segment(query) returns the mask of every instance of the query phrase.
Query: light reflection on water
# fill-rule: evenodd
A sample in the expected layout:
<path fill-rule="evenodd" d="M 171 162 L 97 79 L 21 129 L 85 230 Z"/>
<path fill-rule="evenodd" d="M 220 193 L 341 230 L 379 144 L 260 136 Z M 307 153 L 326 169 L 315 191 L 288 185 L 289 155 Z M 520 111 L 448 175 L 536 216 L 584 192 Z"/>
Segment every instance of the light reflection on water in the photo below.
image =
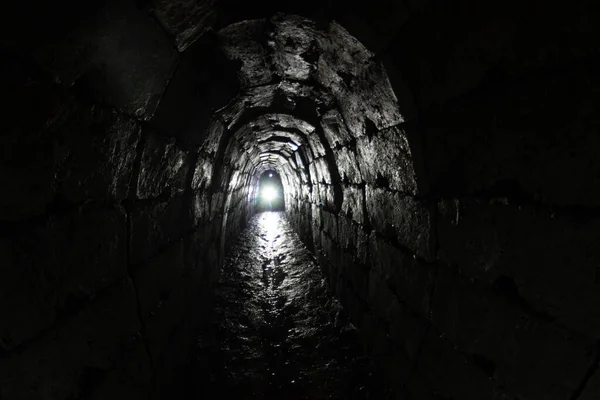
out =
<path fill-rule="evenodd" d="M 232 249 L 224 267 L 217 291 L 215 347 L 205 350 L 213 355 L 198 357 L 206 359 L 215 373 L 214 379 L 195 382 L 203 393 L 218 390 L 225 398 L 246 399 L 340 399 L 385 398 L 378 386 L 368 381 L 373 377 L 354 328 L 343 314 L 338 302 L 332 297 L 325 279 L 312 255 L 292 230 L 283 212 L 266 211 L 255 215 Z"/>
<path fill-rule="evenodd" d="M 281 224 L 283 217 L 281 212 L 270 211 L 266 211 L 257 215 L 258 219 L 258 225 L 261 232 L 260 234 L 266 241 L 271 242 L 275 240 L 275 238 L 283 232 Z"/>

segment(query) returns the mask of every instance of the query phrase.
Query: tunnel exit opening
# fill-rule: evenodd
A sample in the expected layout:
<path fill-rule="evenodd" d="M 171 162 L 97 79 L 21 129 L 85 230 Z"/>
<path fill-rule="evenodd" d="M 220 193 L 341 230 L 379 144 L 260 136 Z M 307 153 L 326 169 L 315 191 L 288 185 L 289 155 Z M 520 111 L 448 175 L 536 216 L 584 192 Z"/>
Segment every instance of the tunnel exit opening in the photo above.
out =
<path fill-rule="evenodd" d="M 257 212 L 268 211 L 281 211 L 285 210 L 284 193 L 284 188 L 279 174 L 273 170 L 267 170 L 260 175 L 259 182 L 258 195 L 256 199 Z"/>

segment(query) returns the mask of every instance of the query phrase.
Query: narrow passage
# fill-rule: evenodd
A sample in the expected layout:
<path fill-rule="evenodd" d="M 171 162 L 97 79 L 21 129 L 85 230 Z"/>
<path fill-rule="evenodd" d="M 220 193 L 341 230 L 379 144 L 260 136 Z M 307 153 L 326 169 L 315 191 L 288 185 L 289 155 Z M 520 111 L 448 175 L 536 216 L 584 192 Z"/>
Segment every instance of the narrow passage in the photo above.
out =
<path fill-rule="evenodd" d="M 212 337 L 200 339 L 196 364 L 189 372 L 194 375 L 188 383 L 194 385 L 190 390 L 200 398 L 255 399 L 383 399 L 387 396 L 368 358 L 364 356 L 356 330 L 348 320 L 338 302 L 329 293 L 326 282 L 313 256 L 292 230 L 282 212 L 264 212 L 254 216 L 232 249 L 226 262 L 218 285 Z"/>

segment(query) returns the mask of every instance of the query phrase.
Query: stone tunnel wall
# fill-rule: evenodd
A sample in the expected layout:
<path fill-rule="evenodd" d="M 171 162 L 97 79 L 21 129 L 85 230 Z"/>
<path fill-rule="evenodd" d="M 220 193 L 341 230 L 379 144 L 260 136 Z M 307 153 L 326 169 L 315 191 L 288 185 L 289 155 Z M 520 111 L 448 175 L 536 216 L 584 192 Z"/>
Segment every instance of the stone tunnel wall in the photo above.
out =
<path fill-rule="evenodd" d="M 109 398 L 146 399 L 156 397 L 182 366 L 211 306 L 211 295 L 223 256 L 223 214 L 227 185 L 212 184 L 220 139 L 217 124 L 209 125 L 213 109 L 221 105 L 222 96 L 229 96 L 228 82 L 236 82 L 216 57 L 217 70 L 209 70 L 202 58 L 210 54 L 201 42 L 181 53 L 152 15 L 125 2 L 109 2 L 95 10 L 70 4 L 64 9 L 52 10 L 60 27 L 29 43 L 28 35 L 2 36 L 2 96 L 7 107 L 1 139 L 0 260 L 0 399 L 105 399 Z M 238 226 L 229 224 L 228 236 L 234 235 Z"/>
<path fill-rule="evenodd" d="M 363 129 L 353 127 L 353 121 L 344 118 L 352 137 L 348 142 L 328 143 L 336 163 L 324 162 L 325 157 L 309 160 L 312 195 L 301 196 L 288 212 L 295 227 L 313 245 L 332 287 L 365 337 L 367 345 L 387 370 L 389 382 L 409 399 L 596 399 L 600 394 L 600 350 L 599 277 L 600 249 L 595 242 L 600 229 L 597 212 L 599 191 L 597 147 L 599 122 L 595 111 L 599 105 L 598 48 L 587 39 L 593 29 L 581 12 L 548 9 L 536 15 L 534 9 L 518 10 L 505 4 L 492 12 L 478 6 L 463 14 L 459 8 L 439 13 L 433 6 L 418 12 L 405 23 L 397 36 L 380 50 L 406 121 L 382 130 L 367 120 Z M 414 170 L 416 186 L 398 180 Z M 331 168 L 336 168 L 339 179 L 329 179 Z M 326 117 L 321 123 L 325 133 L 329 130 Z M 339 130 L 332 137 L 345 137 Z"/>

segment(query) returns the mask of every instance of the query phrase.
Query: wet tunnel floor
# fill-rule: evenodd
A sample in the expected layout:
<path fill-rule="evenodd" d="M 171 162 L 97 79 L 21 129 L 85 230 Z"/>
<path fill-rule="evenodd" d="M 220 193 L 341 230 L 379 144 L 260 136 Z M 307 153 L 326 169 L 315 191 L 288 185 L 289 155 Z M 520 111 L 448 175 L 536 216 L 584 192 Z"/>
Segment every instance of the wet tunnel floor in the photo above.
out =
<path fill-rule="evenodd" d="M 211 337 L 204 337 L 199 340 L 195 365 L 189 369 L 186 392 L 195 398 L 260 399 L 381 399 L 387 397 L 369 360 L 364 356 L 358 336 L 339 304 L 330 294 L 325 280 L 313 256 L 292 230 L 282 212 L 264 212 L 254 216 L 231 250 L 222 272 L 216 295 Z"/>

